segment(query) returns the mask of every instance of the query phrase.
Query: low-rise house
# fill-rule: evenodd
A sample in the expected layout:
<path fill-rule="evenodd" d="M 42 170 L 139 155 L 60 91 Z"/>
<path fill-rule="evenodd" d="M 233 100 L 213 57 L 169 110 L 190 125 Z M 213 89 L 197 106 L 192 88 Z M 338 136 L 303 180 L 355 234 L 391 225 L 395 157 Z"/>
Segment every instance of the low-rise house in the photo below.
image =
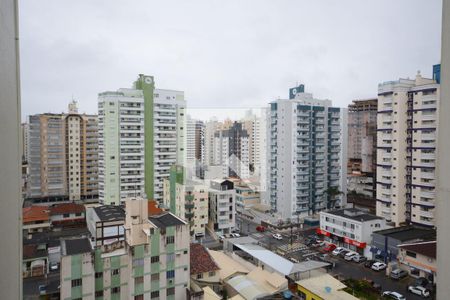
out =
<path fill-rule="evenodd" d="M 244 275 L 249 273 L 249 269 L 239 262 L 235 260 L 228 255 L 221 251 L 217 251 L 208 249 L 209 254 L 212 256 L 215 262 L 219 268 L 219 279 L 222 286 L 229 279 L 233 278 L 235 276 L 240 275 Z"/>
<path fill-rule="evenodd" d="M 408 271 L 411 276 L 416 277 L 423 277 L 427 278 L 431 282 L 436 282 L 436 272 L 437 268 L 436 255 L 436 241 L 430 241 L 426 242 L 421 242 L 398 245 L 399 252 L 398 257 L 398 262 L 401 268 Z"/>
<path fill-rule="evenodd" d="M 24 234 L 29 234 L 46 231 L 50 229 L 51 222 L 50 224 L 49 210 L 47 206 L 31 206 L 23 208 L 23 228 Z"/>
<path fill-rule="evenodd" d="M 204 246 L 200 244 L 190 244 L 190 266 L 191 288 L 196 284 L 195 290 L 201 289 L 206 286 L 210 287 L 213 291 L 218 292 L 222 290 L 220 281 L 220 277 L 219 268 L 212 257 Z"/>
<path fill-rule="evenodd" d="M 344 291 L 347 286 L 332 276 L 328 274 L 323 274 L 319 276 L 316 276 L 301 280 L 296 282 L 298 290 L 298 294 L 302 300 L 355 300 L 359 299 Z"/>
<path fill-rule="evenodd" d="M 387 228 L 385 219 L 354 208 L 348 208 L 325 212 L 320 212 L 320 228 L 317 229 L 317 233 L 323 236 L 324 239 L 337 245 L 359 253 L 367 257 L 371 257 L 370 246 L 373 232 Z"/>
<path fill-rule="evenodd" d="M 83 205 L 74 203 L 61 203 L 50 207 L 50 220 L 53 226 L 83 226 L 85 223 L 85 208 Z"/>
<path fill-rule="evenodd" d="M 409 225 L 372 232 L 372 241 L 370 249 L 374 258 L 383 259 L 386 263 L 391 261 L 395 262 L 399 253 L 398 249 L 398 245 L 423 241 L 436 240 L 436 230 L 433 229 Z"/>
<path fill-rule="evenodd" d="M 45 243 L 42 245 L 36 244 L 32 245 L 23 245 L 23 259 L 22 263 L 23 267 L 23 278 L 38 276 L 44 275 L 48 273 L 48 254 Z"/>

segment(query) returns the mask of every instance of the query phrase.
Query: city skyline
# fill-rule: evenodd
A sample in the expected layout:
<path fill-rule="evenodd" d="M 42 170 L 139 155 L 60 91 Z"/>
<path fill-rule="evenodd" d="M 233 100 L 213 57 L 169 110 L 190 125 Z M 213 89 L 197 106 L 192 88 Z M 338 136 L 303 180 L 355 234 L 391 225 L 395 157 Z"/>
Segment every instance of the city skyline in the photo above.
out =
<path fill-rule="evenodd" d="M 381 2 L 366 4 L 348 1 L 348 5 L 330 4 L 280 3 L 258 2 L 259 5 L 228 3 L 219 9 L 208 3 L 168 5 L 164 4 L 137 4 L 133 6 L 112 6 L 99 3 L 54 4 L 28 2 L 21 5 L 21 21 L 22 119 L 31 114 L 51 110 L 61 112 L 72 96 L 80 102 L 80 112 L 95 113 L 98 92 L 113 90 L 139 73 L 153 74 L 157 80 L 156 84 L 163 88 L 174 86 L 186 92 L 186 99 L 194 108 L 235 107 L 263 107 L 268 102 L 285 96 L 287 88 L 303 82 L 307 91 L 314 91 L 317 97 L 333 100 L 336 106 L 345 107 L 354 99 L 369 98 L 375 96 L 377 84 L 386 78 L 397 78 L 421 70 L 426 78 L 430 75 L 428 66 L 440 62 L 440 1 L 429 3 L 414 1 Z M 303 15 L 301 11 L 310 11 L 309 15 Z M 209 12 L 207 16 L 201 13 L 205 10 Z M 340 22 L 334 22 L 337 15 Z"/>

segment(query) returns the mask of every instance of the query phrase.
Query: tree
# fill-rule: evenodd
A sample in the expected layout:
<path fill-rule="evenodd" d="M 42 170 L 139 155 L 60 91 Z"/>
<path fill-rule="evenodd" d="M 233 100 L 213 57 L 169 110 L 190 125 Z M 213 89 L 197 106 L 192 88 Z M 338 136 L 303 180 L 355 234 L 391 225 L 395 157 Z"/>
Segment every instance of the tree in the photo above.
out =
<path fill-rule="evenodd" d="M 335 206 L 336 197 L 342 194 L 343 194 L 339 189 L 338 187 L 334 186 L 328 188 L 326 191 L 326 195 L 327 194 L 329 199 L 330 199 L 327 204 L 327 208 L 329 209 Z"/>

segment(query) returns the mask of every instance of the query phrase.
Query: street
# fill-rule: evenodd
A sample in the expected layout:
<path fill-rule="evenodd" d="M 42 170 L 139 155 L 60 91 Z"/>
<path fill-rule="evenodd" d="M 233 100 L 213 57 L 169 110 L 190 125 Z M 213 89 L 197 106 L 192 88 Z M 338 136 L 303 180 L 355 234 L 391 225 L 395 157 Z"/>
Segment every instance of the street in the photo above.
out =
<path fill-rule="evenodd" d="M 59 294 L 60 276 L 60 272 L 52 272 L 47 275 L 47 279 L 45 276 L 26 278 L 23 279 L 23 299 L 31 300 L 32 299 L 39 299 L 39 289 L 38 289 L 40 285 L 46 285 L 46 293 L 51 294 L 55 293 Z"/>

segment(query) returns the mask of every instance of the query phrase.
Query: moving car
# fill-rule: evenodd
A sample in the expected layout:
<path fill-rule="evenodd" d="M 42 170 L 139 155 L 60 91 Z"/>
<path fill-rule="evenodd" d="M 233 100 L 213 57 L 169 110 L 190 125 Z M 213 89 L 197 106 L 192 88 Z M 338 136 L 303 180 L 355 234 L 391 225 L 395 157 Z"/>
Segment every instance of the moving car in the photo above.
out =
<path fill-rule="evenodd" d="M 346 251 L 345 248 L 341 247 L 339 247 L 335 248 L 332 252 L 332 255 L 336 256 L 343 252 L 344 251 Z"/>
<path fill-rule="evenodd" d="M 397 280 L 405 277 L 408 276 L 408 272 L 404 270 L 400 269 L 395 269 L 390 272 L 390 277 Z"/>
<path fill-rule="evenodd" d="M 382 296 L 385 297 L 392 299 L 399 300 L 406 300 L 406 297 L 401 294 L 397 292 L 388 291 L 384 291 L 386 292 L 383 292 Z"/>
<path fill-rule="evenodd" d="M 282 240 L 282 236 L 280 234 L 276 233 L 277 234 L 273 234 L 272 237 L 278 240 Z"/>
<path fill-rule="evenodd" d="M 358 255 L 356 252 L 355 252 L 349 251 L 351 252 L 347 252 L 344 257 L 345 260 L 348 261 L 352 261 L 354 257 Z"/>
<path fill-rule="evenodd" d="M 381 262 L 375 262 L 371 267 L 372 270 L 376 271 L 380 271 L 386 269 L 387 265 L 385 263 Z"/>
<path fill-rule="evenodd" d="M 335 250 L 336 249 L 336 245 L 333 244 L 329 244 L 325 246 L 323 250 L 325 252 L 330 252 Z"/>
<path fill-rule="evenodd" d="M 266 228 L 263 226 L 257 226 L 256 229 L 258 232 L 265 232 Z"/>
<path fill-rule="evenodd" d="M 357 263 L 361 263 L 367 260 L 367 258 L 366 257 L 359 254 L 358 254 L 353 257 L 353 261 Z"/>
<path fill-rule="evenodd" d="M 408 291 L 414 294 L 418 295 L 422 297 L 428 297 L 430 296 L 430 292 L 424 287 L 420 286 L 408 286 Z"/>

